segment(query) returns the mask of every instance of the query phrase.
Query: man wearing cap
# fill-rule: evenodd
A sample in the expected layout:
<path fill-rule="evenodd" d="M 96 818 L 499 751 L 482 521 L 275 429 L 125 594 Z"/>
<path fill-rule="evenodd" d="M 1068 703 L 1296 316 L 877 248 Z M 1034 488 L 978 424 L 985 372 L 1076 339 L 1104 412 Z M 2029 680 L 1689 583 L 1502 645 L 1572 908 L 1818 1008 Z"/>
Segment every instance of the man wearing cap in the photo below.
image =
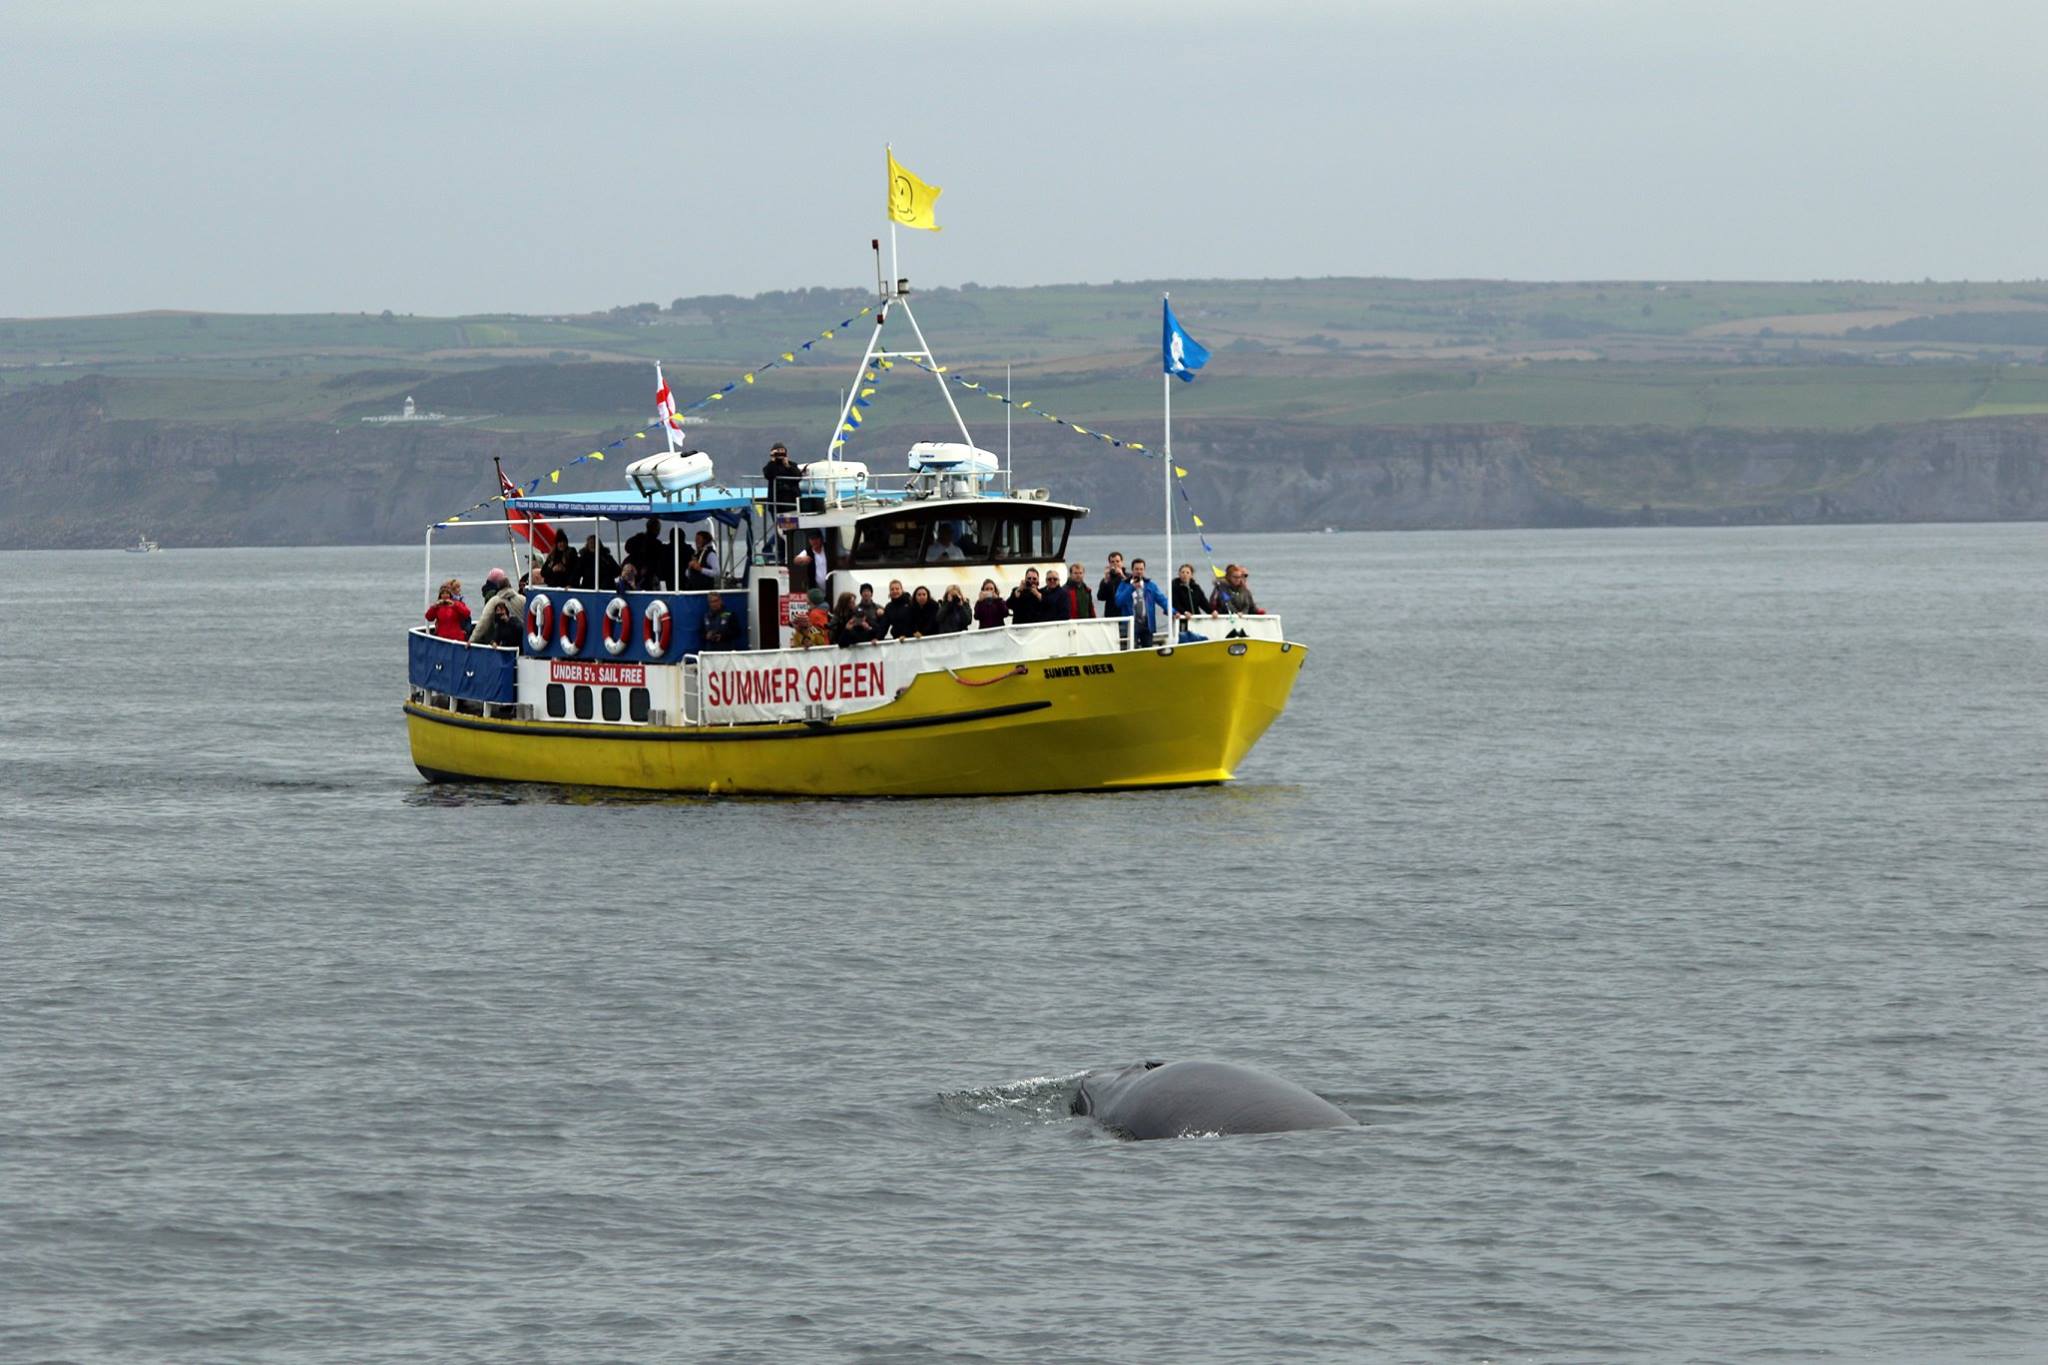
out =
<path fill-rule="evenodd" d="M 767 501 L 771 513 L 795 511 L 798 506 L 801 468 L 791 461 L 785 444 L 778 442 L 771 447 L 770 457 L 762 472 L 767 488 Z"/>

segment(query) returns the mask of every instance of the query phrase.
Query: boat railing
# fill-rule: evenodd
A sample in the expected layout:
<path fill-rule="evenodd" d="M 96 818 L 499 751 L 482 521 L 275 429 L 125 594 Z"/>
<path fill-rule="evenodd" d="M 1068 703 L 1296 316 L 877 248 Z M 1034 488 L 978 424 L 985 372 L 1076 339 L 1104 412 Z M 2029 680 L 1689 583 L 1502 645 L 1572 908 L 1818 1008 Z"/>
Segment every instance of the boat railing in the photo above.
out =
<path fill-rule="evenodd" d="M 1227 637 L 1255 639 L 1279 643 L 1285 640 L 1280 616 L 1267 614 L 1233 615 L 1228 613 L 1189 616 L 1179 627 L 1183 633 L 1190 631 L 1206 640 L 1215 640 Z M 1243 632 L 1234 637 L 1232 632 Z"/>
<path fill-rule="evenodd" d="M 684 659 L 680 692 L 683 710 L 683 721 L 685 725 L 696 726 L 704 723 L 703 706 L 703 696 L 700 678 L 700 656 L 693 655 Z"/>
<path fill-rule="evenodd" d="M 410 685 L 421 695 L 445 697 L 455 702 L 509 707 L 516 702 L 519 649 L 441 638 L 427 626 L 414 626 L 408 632 L 408 669 Z"/>

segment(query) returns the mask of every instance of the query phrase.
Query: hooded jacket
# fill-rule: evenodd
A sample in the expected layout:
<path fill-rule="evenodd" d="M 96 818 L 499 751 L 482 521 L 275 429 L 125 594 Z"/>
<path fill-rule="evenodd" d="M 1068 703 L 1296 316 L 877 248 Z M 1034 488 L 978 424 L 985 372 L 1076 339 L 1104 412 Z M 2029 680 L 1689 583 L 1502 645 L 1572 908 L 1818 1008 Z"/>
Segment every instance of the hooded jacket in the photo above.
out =
<path fill-rule="evenodd" d="M 487 599 L 474 622 L 468 641 L 473 644 L 492 643 L 493 630 L 492 623 L 493 606 L 500 601 L 506 602 L 511 609 L 510 613 L 514 621 L 520 623 L 523 632 L 527 605 L 525 596 L 518 591 L 515 585 L 508 584 L 505 588 Z"/>
<path fill-rule="evenodd" d="M 1218 584 L 1213 601 L 1214 609 L 1219 613 L 1235 613 L 1240 615 L 1261 614 L 1247 586 L 1240 586 L 1233 589 L 1227 581 Z"/>

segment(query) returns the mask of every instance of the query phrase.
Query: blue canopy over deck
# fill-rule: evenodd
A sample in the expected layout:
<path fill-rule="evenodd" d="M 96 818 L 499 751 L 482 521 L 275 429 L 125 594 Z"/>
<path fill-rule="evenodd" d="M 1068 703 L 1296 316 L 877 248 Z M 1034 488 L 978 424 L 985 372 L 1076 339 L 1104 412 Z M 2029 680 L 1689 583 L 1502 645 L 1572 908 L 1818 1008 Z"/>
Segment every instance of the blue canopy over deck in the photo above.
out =
<path fill-rule="evenodd" d="M 675 521 L 716 520 L 731 526 L 745 521 L 750 507 L 767 499 L 766 487 L 706 485 L 672 494 L 643 495 L 630 488 L 609 489 L 575 493 L 541 494 L 507 499 L 508 510 L 561 518 L 592 517 L 615 520 L 653 519 Z"/>

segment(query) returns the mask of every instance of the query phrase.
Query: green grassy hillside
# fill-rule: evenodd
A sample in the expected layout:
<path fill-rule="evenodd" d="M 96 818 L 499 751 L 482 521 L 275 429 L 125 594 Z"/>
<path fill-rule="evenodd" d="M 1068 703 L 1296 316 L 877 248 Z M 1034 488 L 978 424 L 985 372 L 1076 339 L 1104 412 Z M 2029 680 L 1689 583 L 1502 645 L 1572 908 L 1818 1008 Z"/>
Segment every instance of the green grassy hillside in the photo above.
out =
<path fill-rule="evenodd" d="M 1198 383 L 1176 388 L 1176 404 L 1191 416 L 1280 418 L 1341 425 L 1529 424 L 1772 427 L 1844 430 L 1906 421 L 2048 412 L 2048 284 L 1571 282 L 1318 280 L 1148 282 L 934 291 L 914 296 L 921 322 L 955 372 L 1000 384 L 1004 364 L 1014 364 L 1016 393 L 1083 423 L 1157 428 L 1158 295 L 1170 286 L 1181 319 L 1216 355 Z M 112 416 L 215 424 L 305 418 L 345 424 L 395 411 L 408 393 L 426 410 L 490 429 L 592 434 L 642 421 L 650 406 L 649 361 L 660 359 L 686 402 L 787 351 L 799 357 L 708 409 L 718 425 L 823 431 L 872 320 L 854 314 L 871 300 L 856 291 L 817 289 L 653 302 L 568 317 L 156 314 L 0 321 L 0 392 L 97 373 Z M 939 410 L 929 382 L 899 366 L 878 398 L 870 436 Z M 962 399 L 992 417 L 999 406 Z"/>

